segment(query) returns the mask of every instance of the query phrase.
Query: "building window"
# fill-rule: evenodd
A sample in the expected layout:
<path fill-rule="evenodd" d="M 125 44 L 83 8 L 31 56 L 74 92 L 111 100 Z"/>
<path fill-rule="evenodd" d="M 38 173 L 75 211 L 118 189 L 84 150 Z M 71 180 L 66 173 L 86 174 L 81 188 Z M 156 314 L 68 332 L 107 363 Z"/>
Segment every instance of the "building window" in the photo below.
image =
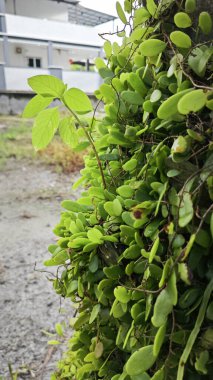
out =
<path fill-rule="evenodd" d="M 41 66 L 41 60 L 40 58 L 36 58 L 32 57 L 34 58 L 28 58 L 28 66 L 31 67 L 36 68 L 40 68 Z"/>

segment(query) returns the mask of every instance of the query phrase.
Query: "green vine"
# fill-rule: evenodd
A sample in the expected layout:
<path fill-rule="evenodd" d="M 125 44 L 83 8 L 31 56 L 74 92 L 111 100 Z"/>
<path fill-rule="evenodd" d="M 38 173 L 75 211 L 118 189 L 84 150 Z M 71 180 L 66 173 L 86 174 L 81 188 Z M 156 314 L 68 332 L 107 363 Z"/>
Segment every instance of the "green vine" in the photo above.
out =
<path fill-rule="evenodd" d="M 117 2 L 118 16 L 124 24 L 123 29 L 117 32 L 120 42 L 110 43 L 110 33 L 103 34 L 106 60 L 97 58 L 96 66 L 104 82 L 95 93 L 99 104 L 103 101 L 105 114 L 102 119 L 88 97 L 82 91 L 75 88 L 68 89 L 62 81 L 51 76 L 39 76 L 30 78 L 29 83 L 37 95 L 30 101 L 24 112 L 24 117 L 35 117 L 32 139 L 36 149 L 42 149 L 50 142 L 57 130 L 63 141 L 77 151 L 89 149 L 80 178 L 74 186 L 83 188 L 81 196 L 77 201 L 67 200 L 62 202 L 61 220 L 54 230 L 58 240 L 56 244 L 49 246 L 50 258 L 43 263 L 48 267 L 59 267 L 52 281 L 56 293 L 71 300 L 77 311 L 70 323 L 75 332 L 68 342 L 68 348 L 51 379 L 90 380 L 98 379 L 109 380 L 203 380 L 211 378 L 213 367 L 213 340 L 212 259 L 211 255 L 213 244 L 213 132 L 212 127 L 213 93 L 211 85 L 213 48 L 211 44 L 212 18 L 206 9 L 198 10 L 195 0 L 176 1 L 170 0 L 124 0 L 124 6 Z M 61 118 L 57 107 L 47 108 L 54 98 L 60 99 L 69 112 L 68 116 Z M 49 342 L 56 345 L 65 337 L 62 327 L 58 324 L 56 331 L 59 336 L 58 341 Z M 88 112 L 93 112 L 92 118 L 88 117 Z"/>

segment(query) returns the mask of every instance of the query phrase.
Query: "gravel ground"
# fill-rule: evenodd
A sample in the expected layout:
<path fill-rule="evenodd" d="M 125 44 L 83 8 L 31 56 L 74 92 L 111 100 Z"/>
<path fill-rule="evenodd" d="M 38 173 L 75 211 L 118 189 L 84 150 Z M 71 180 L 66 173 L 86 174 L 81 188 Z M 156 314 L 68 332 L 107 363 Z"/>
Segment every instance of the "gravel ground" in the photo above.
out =
<path fill-rule="evenodd" d="M 54 352 L 52 346 L 48 346 L 47 342 L 50 338 L 41 331 L 54 332 L 54 326 L 56 322 L 69 320 L 73 313 L 69 300 L 61 300 L 60 306 L 60 297 L 54 293 L 51 283 L 47 279 L 47 274 L 33 270 L 36 262 L 37 268 L 44 269 L 41 262 L 49 257 L 47 246 L 56 240 L 52 232 L 54 225 L 58 223 L 60 214 L 60 203 L 62 199 L 70 198 L 74 199 L 75 195 L 71 191 L 71 185 L 76 179 L 77 175 L 67 176 L 51 172 L 48 168 L 10 159 L 4 169 L 0 174 L 0 237 L 1 245 L 0 264 L 0 379 L 10 379 L 8 367 L 9 362 L 14 370 L 19 370 L 18 379 L 28 379 L 47 380 L 55 367 L 56 362 L 61 354 L 59 345 Z"/>

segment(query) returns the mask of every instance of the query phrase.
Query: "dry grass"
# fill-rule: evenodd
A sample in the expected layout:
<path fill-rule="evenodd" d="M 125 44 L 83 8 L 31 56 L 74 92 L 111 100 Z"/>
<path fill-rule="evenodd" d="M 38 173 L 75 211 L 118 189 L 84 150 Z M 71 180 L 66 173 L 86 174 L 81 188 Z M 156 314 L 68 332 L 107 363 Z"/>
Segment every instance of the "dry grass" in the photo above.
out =
<path fill-rule="evenodd" d="M 46 149 L 38 152 L 37 155 L 41 160 L 50 165 L 61 169 L 63 172 L 68 173 L 79 171 L 83 166 L 84 161 L 83 158 L 83 153 L 79 153 L 75 152 L 69 147 L 61 142 L 56 136 L 54 140 Z"/>
<path fill-rule="evenodd" d="M 85 152 L 76 153 L 70 147 L 62 143 L 58 135 L 54 138 L 52 143 L 45 149 L 36 153 L 32 146 L 31 137 L 32 122 L 28 121 L 23 121 L 23 119 L 15 117 L 0 117 L 0 169 L 3 168 L 7 160 L 12 157 L 18 160 L 25 159 L 32 163 L 43 163 L 51 166 L 54 170 L 69 173 L 79 171 L 83 166 Z"/>

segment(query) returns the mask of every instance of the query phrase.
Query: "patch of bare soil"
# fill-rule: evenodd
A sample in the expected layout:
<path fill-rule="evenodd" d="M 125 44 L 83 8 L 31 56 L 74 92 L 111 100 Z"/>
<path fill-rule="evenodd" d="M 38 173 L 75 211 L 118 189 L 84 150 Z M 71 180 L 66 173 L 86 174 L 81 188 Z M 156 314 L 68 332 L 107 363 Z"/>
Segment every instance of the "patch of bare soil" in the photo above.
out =
<path fill-rule="evenodd" d="M 44 269 L 42 265 L 43 260 L 49 258 L 47 250 L 48 245 L 55 242 L 55 238 L 52 232 L 53 227 L 59 222 L 60 214 L 60 203 L 62 199 L 70 198 L 74 199 L 76 195 L 72 194 L 71 187 L 78 175 L 67 175 L 54 173 L 44 166 L 38 166 L 30 164 L 26 161 L 18 161 L 10 159 L 4 169 L 0 174 L 0 240 L 1 244 L 0 259 L 0 374 L 4 380 L 10 379 L 8 364 L 12 365 L 13 370 L 19 370 L 18 379 L 30 379 L 45 380 L 50 379 L 50 375 L 53 371 L 57 360 L 61 354 L 59 345 L 55 352 L 52 346 L 47 346 L 47 341 L 51 338 L 44 334 L 43 330 L 54 333 L 55 322 L 68 321 L 73 313 L 69 300 L 61 300 L 61 306 L 59 296 L 54 293 L 51 282 L 47 280 L 47 274 L 34 271 L 35 261 L 38 268 Z"/>

